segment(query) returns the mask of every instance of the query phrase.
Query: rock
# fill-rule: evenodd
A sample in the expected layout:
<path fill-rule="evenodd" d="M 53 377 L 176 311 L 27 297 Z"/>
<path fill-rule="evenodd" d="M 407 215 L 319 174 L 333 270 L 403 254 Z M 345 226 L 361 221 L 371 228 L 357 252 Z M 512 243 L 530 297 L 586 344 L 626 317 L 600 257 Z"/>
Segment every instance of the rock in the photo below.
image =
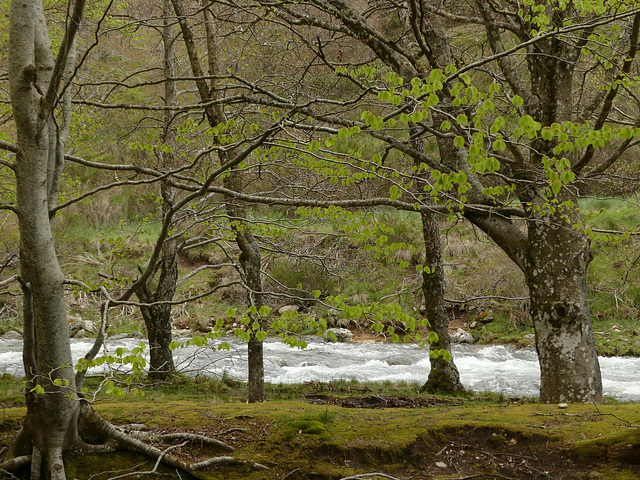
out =
<path fill-rule="evenodd" d="M 570 406 L 566 403 L 560 403 L 559 405 L 558 403 L 558 408 L 561 409 L 566 409 Z"/>
<path fill-rule="evenodd" d="M 386 363 L 391 366 L 405 365 L 406 366 L 412 365 L 412 361 L 411 359 L 401 355 L 396 355 L 386 359 Z"/>
<path fill-rule="evenodd" d="M 11 330 L 0 336 L 0 339 L 7 340 L 20 340 L 22 339 L 22 335 L 18 332 L 14 330 Z"/>
<path fill-rule="evenodd" d="M 300 310 L 300 306 L 296 305 L 286 305 L 278 309 L 278 314 L 281 315 L 289 311 L 298 311 Z"/>
<path fill-rule="evenodd" d="M 469 325 L 469 329 L 474 329 L 478 326 L 478 322 L 476 321 L 472 321 Z"/>
<path fill-rule="evenodd" d="M 450 341 L 453 343 L 462 343 L 473 344 L 475 343 L 475 339 L 471 333 L 462 329 L 458 329 L 454 334 L 450 334 Z"/>
<path fill-rule="evenodd" d="M 95 333 L 96 329 L 95 325 L 92 321 L 84 320 L 80 317 L 76 316 L 68 316 L 69 334 L 72 338 L 77 336 L 80 331 Z"/>
<path fill-rule="evenodd" d="M 494 320 L 492 314 L 488 312 L 481 312 L 476 318 L 477 321 L 483 324 L 491 323 Z"/>
<path fill-rule="evenodd" d="M 436 462 L 435 465 L 438 468 L 447 468 L 447 464 L 439 461 L 440 462 Z"/>
<path fill-rule="evenodd" d="M 330 328 L 325 332 L 324 337 L 326 341 L 330 341 L 328 337 L 329 332 L 331 332 L 336 336 L 336 341 L 342 343 L 346 343 L 351 342 L 353 336 L 351 332 L 347 329 L 343 328 Z"/>

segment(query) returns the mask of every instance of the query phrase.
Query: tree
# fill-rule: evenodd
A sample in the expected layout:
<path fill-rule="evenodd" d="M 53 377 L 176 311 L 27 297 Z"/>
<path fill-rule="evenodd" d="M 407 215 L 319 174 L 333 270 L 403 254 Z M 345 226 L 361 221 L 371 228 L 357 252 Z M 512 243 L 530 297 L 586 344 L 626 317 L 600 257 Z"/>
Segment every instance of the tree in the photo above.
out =
<path fill-rule="evenodd" d="M 253 235 L 247 220 L 246 208 L 241 200 L 226 198 L 225 204 L 236 242 L 241 252 L 239 259 L 248 293 L 248 305 L 254 311 L 250 315 L 252 326 L 248 343 L 249 387 L 248 401 L 251 403 L 265 401 L 263 354 L 263 345 L 260 331 L 263 327 L 260 320 L 260 311 L 263 305 L 263 294 L 260 247 Z M 192 31 L 188 24 L 185 9 L 180 0 L 172 0 L 175 12 L 181 27 L 183 39 L 186 47 L 201 102 L 206 104 L 205 113 L 210 126 L 214 128 L 228 122 L 220 98 L 213 96 L 216 89 L 207 85 L 204 72 L 200 63 Z M 209 7 L 202 8 L 206 30 L 206 42 L 209 74 L 214 80 L 219 74 L 217 51 L 216 24 Z M 232 167 L 223 181 L 225 188 L 235 192 L 242 192 L 242 178 L 239 170 Z M 235 162 L 237 157 L 244 152 L 240 150 L 232 149 L 218 151 L 221 166 Z"/>
<path fill-rule="evenodd" d="M 56 480 L 66 479 L 63 454 L 70 450 L 79 453 L 100 453 L 125 448 L 144 453 L 199 477 L 198 469 L 210 464 L 192 465 L 146 444 L 105 421 L 78 392 L 72 363 L 64 293 L 65 278 L 58 261 L 52 231 L 52 221 L 56 212 L 58 195 L 62 185 L 62 172 L 65 159 L 65 145 L 71 111 L 70 83 L 75 73 L 75 43 L 85 5 L 83 0 L 70 3 L 62 40 L 54 57 L 42 2 L 35 0 L 30 2 L 18 1 L 11 4 L 9 50 L 9 76 L 11 103 L 17 136 L 17 145 L 2 142 L 2 148 L 16 153 L 15 163 L 2 164 L 14 170 L 17 200 L 14 210 L 18 217 L 20 232 L 20 280 L 24 295 L 24 338 L 23 355 L 26 377 L 27 418 L 0 466 L 3 471 L 15 471 L 30 464 L 31 479 L 46 477 Z M 208 190 L 206 181 L 203 188 L 170 209 L 166 215 L 159 241 L 151 257 L 150 266 L 132 286 L 129 296 L 149 278 L 160 255 L 171 221 L 171 213 Z M 185 439 L 211 442 L 227 452 L 233 449 L 217 441 L 187 434 Z M 218 457 L 216 463 L 238 463 L 231 457 Z M 208 181 L 212 182 L 222 171 L 216 171 Z M 87 435 L 93 439 L 91 444 L 84 442 Z M 96 439 L 104 443 L 95 444 Z"/>
<path fill-rule="evenodd" d="M 170 346 L 172 341 L 171 303 L 176 292 L 178 277 L 178 238 L 173 234 L 163 242 L 162 256 L 156 266 L 159 271 L 156 289 L 152 291 L 151 281 L 153 276 L 136 291 L 137 296 L 146 304 L 140 307 L 147 329 L 149 344 L 149 378 L 162 379 L 176 371 Z M 163 7 L 162 39 L 164 59 L 163 65 L 165 81 L 164 88 L 164 103 L 168 108 L 164 113 L 163 142 L 168 148 L 161 150 L 158 154 L 162 169 L 169 169 L 175 166 L 176 128 L 173 123 L 175 114 L 173 107 L 177 105 L 176 76 L 176 66 L 173 29 L 171 23 L 171 3 L 165 0 Z M 163 178 L 160 183 L 163 216 L 170 212 L 175 202 L 176 192 L 168 179 Z M 176 222 L 174 228 L 180 223 Z"/>
<path fill-rule="evenodd" d="M 46 27 L 44 12 L 40 2 L 12 2 L 10 21 L 9 62 L 10 93 L 17 134 L 18 151 L 14 165 L 21 244 L 20 248 L 21 278 L 24 294 L 24 314 L 25 330 L 24 355 L 27 378 L 27 419 L 20 440 L 33 445 L 33 460 L 41 456 L 52 478 L 64 478 L 62 451 L 77 440 L 78 397 L 71 393 L 75 389 L 64 297 L 64 277 L 57 260 L 51 227 L 50 211 L 55 205 L 61 182 L 65 135 L 70 113 L 68 84 L 64 81 L 74 66 L 68 64 L 85 3 L 79 0 L 73 6 L 66 33 L 58 57 L 54 59 Z M 54 120 L 54 111 L 58 105 L 60 92 L 63 92 L 62 119 L 59 123 Z"/>
<path fill-rule="evenodd" d="M 577 207 L 578 185 L 606 172 L 633 144 L 637 125 L 636 100 L 625 92 L 636 83 L 637 36 L 640 19 L 634 5 L 621 2 L 605 7 L 597 4 L 527 3 L 520 7 L 477 0 L 475 10 L 456 4 L 448 6 L 413 0 L 400 7 L 390 3 L 351 4 L 337 0 L 318 0 L 307 2 L 258 2 L 283 25 L 288 25 L 317 58 L 316 66 L 325 64 L 348 84 L 332 111 L 326 102 L 312 101 L 299 108 L 300 115 L 315 119 L 322 127 L 291 121 L 299 129 L 340 129 L 340 136 L 364 133 L 410 159 L 410 166 L 419 165 L 402 185 L 393 187 L 392 198 L 403 193 L 422 208 L 424 197 L 434 197 L 438 205 L 433 209 L 463 216 L 491 237 L 522 270 L 528 285 L 541 371 L 541 401 L 602 402 L 602 387 L 588 304 L 586 273 L 592 255 Z M 367 47 L 370 58 L 349 64 L 338 45 L 347 44 Z M 411 191 L 419 173 L 428 171 L 432 180 L 422 196 Z M 416 147 L 415 125 L 425 143 L 436 147 L 436 156 Z M 364 105 L 360 118 L 337 107 Z M 281 107 L 291 109 L 293 102 L 279 98 Z M 370 158 L 379 167 L 386 154 Z M 466 28 L 454 31 L 460 38 L 449 37 L 459 24 Z"/>

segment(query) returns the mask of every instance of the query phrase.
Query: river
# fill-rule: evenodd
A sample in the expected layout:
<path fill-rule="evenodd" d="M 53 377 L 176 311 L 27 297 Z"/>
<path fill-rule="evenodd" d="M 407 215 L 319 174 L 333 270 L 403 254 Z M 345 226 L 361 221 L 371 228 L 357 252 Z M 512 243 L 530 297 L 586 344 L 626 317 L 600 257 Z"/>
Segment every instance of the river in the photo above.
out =
<path fill-rule="evenodd" d="M 291 384 L 311 381 L 352 380 L 378 382 L 386 381 L 425 382 L 430 367 L 427 351 L 415 345 L 383 343 L 330 343 L 311 338 L 306 349 L 292 348 L 275 339 L 265 341 L 265 378 L 266 382 Z M 491 391 L 514 397 L 539 395 L 539 370 L 536 353 L 530 349 L 517 349 L 502 345 L 455 345 L 453 352 L 464 387 L 474 391 Z M 188 375 L 228 376 L 243 381 L 247 379 L 246 347 L 233 337 L 215 341 L 217 346 L 223 340 L 230 344 L 230 351 L 191 347 L 174 350 L 174 358 L 179 369 Z M 625 401 L 640 401 L 640 358 L 615 357 L 601 358 L 600 362 L 605 396 Z M 0 372 L 18 376 L 23 374 L 21 351 L 22 340 L 0 339 Z M 74 360 L 80 357 L 91 347 L 92 339 L 72 339 L 72 351 Z M 109 352 L 118 347 L 132 349 L 140 343 L 140 339 L 127 338 L 109 341 Z"/>

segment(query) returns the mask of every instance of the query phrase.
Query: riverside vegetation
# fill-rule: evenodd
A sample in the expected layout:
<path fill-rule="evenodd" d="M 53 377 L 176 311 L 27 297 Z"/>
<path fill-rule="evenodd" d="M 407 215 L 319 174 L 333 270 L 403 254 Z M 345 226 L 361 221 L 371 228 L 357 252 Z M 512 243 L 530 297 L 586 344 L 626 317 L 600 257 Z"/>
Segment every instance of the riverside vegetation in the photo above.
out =
<path fill-rule="evenodd" d="M 297 415 L 295 403 L 281 403 L 286 417 L 268 416 L 271 406 L 262 405 L 237 413 L 233 420 L 257 420 L 220 431 L 189 419 L 204 434 L 160 428 L 101 416 L 91 404 L 134 386 L 153 391 L 136 376 L 91 381 L 72 367 L 67 313 L 107 324 L 116 317 L 116 328 L 144 331 L 135 309 L 141 309 L 151 350 L 146 381 L 178 380 L 170 353 L 171 326 L 196 332 L 231 332 L 247 341 L 249 362 L 248 402 L 265 401 L 262 343 L 269 327 L 294 346 L 329 324 L 365 330 L 392 341 L 425 339 L 426 330 L 412 331 L 418 316 L 431 320 L 432 368 L 427 387 L 462 394 L 457 371 L 448 354 L 447 315 L 443 301 L 445 273 L 450 279 L 448 304 L 453 326 L 472 329 L 480 341 L 506 340 L 505 330 L 521 329 L 522 343 L 530 341 L 528 311 L 533 320 L 541 374 L 540 402 L 604 403 L 586 284 L 594 247 L 617 259 L 602 268 L 617 275 L 597 285 L 600 304 L 592 308 L 617 322 L 599 331 L 610 350 L 624 349 L 605 337 L 633 315 L 636 258 L 633 233 L 619 234 L 620 227 L 592 230 L 599 213 L 586 205 L 586 193 L 610 196 L 635 193 L 628 179 L 636 177 L 637 99 L 640 8 L 627 0 L 515 5 L 480 0 L 437 6 L 429 2 L 257 1 L 201 3 L 181 0 L 134 3 L 69 1 L 69 8 L 12 0 L 0 4 L 9 14 L 0 26 L 5 75 L 0 76 L 5 99 L 0 104 L 0 211 L 6 260 L 1 264 L 2 312 L 23 332 L 26 418 L 1 463 L 2 469 L 35 479 L 65 480 L 93 469 L 74 456 L 111 453 L 123 448 L 155 459 L 154 475 L 163 463 L 197 478 L 208 478 L 215 464 L 271 472 L 290 478 L 315 476 L 342 477 L 351 473 L 277 464 L 278 453 L 267 446 L 267 462 L 258 450 L 207 459 L 186 448 L 189 441 L 228 453 L 240 443 L 254 443 L 270 433 L 308 458 L 337 453 L 341 469 L 385 459 L 381 476 L 427 474 L 502 477 L 545 476 L 556 463 L 569 470 L 552 437 L 522 433 L 473 423 L 470 409 L 464 426 L 448 425 L 400 441 L 404 470 L 394 468 L 400 457 L 375 445 L 360 458 L 344 451 L 360 452 L 359 441 L 392 429 L 389 423 L 337 429 L 338 406 L 465 409 L 458 397 L 443 398 L 365 393 L 350 397 L 316 392 L 296 395 L 319 405 Z M 625 434 L 599 449 L 589 445 L 583 450 L 625 463 L 637 445 Z M 445 432 L 471 440 L 479 454 L 463 455 Z M 636 421 L 615 412 L 612 416 L 633 430 Z M 393 430 L 404 431 L 421 426 L 398 421 Z M 419 217 L 382 209 L 381 205 L 419 213 Z M 449 259 L 442 263 L 441 226 Z M 552 430 L 552 424 L 525 424 L 533 429 Z M 528 288 L 512 270 L 510 259 L 523 274 Z M 135 475 L 139 472 L 106 473 L 112 478 Z M 125 359 L 144 368 L 135 352 Z M 89 357 L 100 350 L 103 328 Z M 162 450 L 162 441 L 185 441 Z M 490 249 L 483 230 L 501 250 Z M 531 416 L 554 416 L 545 408 Z M 188 401 L 185 408 L 207 415 Z"/>
<path fill-rule="evenodd" d="M 603 407 L 572 405 L 569 409 L 533 404 L 532 400 L 471 393 L 456 397 L 418 395 L 419 385 L 342 382 L 288 386 L 267 385 L 268 404 L 245 405 L 245 386 L 229 378 L 191 380 L 177 376 L 168 383 L 132 383 L 145 394 L 125 398 L 99 397 L 100 412 L 117 425 L 141 424 L 155 432 L 200 432 L 236 447 L 235 457 L 269 466 L 264 472 L 241 465 L 203 471 L 198 478 L 242 478 L 337 479 L 378 470 L 394 478 L 538 478 L 637 479 L 638 424 L 640 419 L 636 406 L 607 401 Z M 318 288 L 333 294 L 339 290 L 352 304 L 397 295 L 407 312 L 419 309 L 419 279 L 411 265 L 420 254 L 419 226 L 414 216 L 377 210 L 376 218 L 394 228 L 395 241 L 405 247 L 387 257 L 380 257 L 364 278 L 358 271 L 364 245 L 346 237 L 329 225 L 308 226 L 304 235 L 282 237 L 292 251 L 304 252 L 312 246 L 317 255 L 343 257 L 348 251 L 350 260 L 329 274 L 311 262 L 270 260 L 268 273 L 274 284 L 307 293 Z M 449 305 L 453 328 L 477 323 L 471 331 L 480 343 L 504 342 L 530 347 L 532 329 L 526 311 L 526 291 L 519 273 L 506 262 L 500 251 L 468 225 L 443 225 Z M 597 234 L 592 242 L 596 255 L 589 271 L 597 346 L 600 355 L 638 355 L 637 239 L 634 235 Z M 110 256 L 117 247 L 126 250 L 120 261 L 133 261 L 147 249 L 154 225 L 150 218 L 124 248 L 112 240 L 118 233 L 129 232 L 139 212 L 132 212 L 131 223 L 115 222 L 99 230 L 83 216 L 65 218 L 57 233 L 63 240 L 62 259 L 71 272 L 100 269 L 100 259 Z M 151 471 L 155 463 L 138 454 L 117 453 L 74 459 L 67 466 L 70 478 L 109 479 L 132 472 Z M 241 300 L 242 291 L 230 287 L 205 300 L 174 311 L 175 326 L 199 335 L 209 331 L 220 317 L 228 321 L 225 311 Z M 583 199 L 582 210 L 597 230 L 633 230 L 640 222 L 634 200 Z M 24 418 L 24 397 L 20 380 L 5 376 L 0 384 L 2 444 L 5 449 Z M 303 316 L 326 315 L 334 324 L 364 334 L 375 335 L 366 321 L 347 318 L 320 304 L 304 306 L 300 334 L 305 334 Z M 68 292 L 71 315 L 97 321 L 97 301 L 82 292 Z M 111 333 L 135 334 L 145 329 L 138 311 L 123 309 L 112 325 Z M 18 298 L 3 304 L 1 333 L 21 329 Z M 180 271 L 185 274 L 203 264 L 216 262 L 212 250 L 203 249 L 181 258 Z M 186 445 L 171 452 L 192 462 L 212 455 L 210 447 Z M 193 281 L 180 287 L 197 294 L 209 285 Z M 206 282 L 228 282 L 218 277 L 232 274 L 228 270 L 214 273 Z M 159 473 L 173 479 L 176 472 L 161 466 Z M 275 308 L 283 302 L 275 296 L 269 300 Z M 486 271 L 497 272 L 488 283 Z M 90 379 L 89 387 L 96 387 L 99 379 Z"/>
<path fill-rule="evenodd" d="M 275 294 L 297 294 L 309 297 L 315 289 L 329 295 L 341 295 L 351 306 L 387 298 L 397 299 L 407 313 L 419 313 L 421 276 L 413 268 L 421 259 L 420 225 L 417 214 L 378 210 L 371 217 L 394 230 L 389 242 L 398 246 L 385 255 L 371 256 L 364 247 L 371 239 L 358 242 L 330 223 L 308 225 L 306 221 L 273 210 L 269 216 L 284 218 L 292 231 L 303 231 L 292 236 L 286 229 L 280 239 L 280 247 L 300 256 L 289 259 L 267 254 L 268 287 Z M 527 292 L 521 274 L 483 234 L 466 224 L 444 224 L 443 244 L 446 262 L 447 298 L 453 331 L 458 327 L 469 329 L 478 343 L 505 343 L 531 347 L 533 330 L 528 314 Z M 640 213 L 634 197 L 624 199 L 586 198 L 581 201 L 582 214 L 594 227 L 592 245 L 595 255 L 589 270 L 590 299 L 598 354 L 605 356 L 640 356 L 640 299 L 638 249 L 639 239 L 633 234 L 640 223 Z M 110 218 L 105 211 L 93 218 L 90 205 L 62 218 L 57 230 L 63 262 L 70 276 L 96 277 L 111 261 L 124 271 L 143 258 L 153 242 L 157 225 L 135 198 L 123 194 L 114 200 L 116 208 Z M 173 309 L 174 327 L 197 334 L 210 332 L 219 318 L 228 321 L 227 309 L 242 307 L 243 289 L 233 286 L 214 293 L 211 297 Z M 329 326 L 345 327 L 361 333 L 375 334 L 366 318 L 348 318 L 319 301 L 314 305 L 300 305 L 307 316 L 328 318 Z M 239 280 L 233 267 L 227 266 L 216 269 L 207 277 L 186 281 L 177 292 L 198 295 L 213 286 Z M 0 301 L 0 336 L 11 330 L 21 332 L 21 298 L 14 289 L 15 296 L 4 296 Z M 78 291 L 68 291 L 70 315 L 99 323 L 99 303 L 97 297 Z M 224 263 L 226 253 L 203 248 L 181 256 L 180 271 L 183 276 L 202 266 Z M 110 334 L 145 333 L 145 326 L 137 309 L 123 307 L 110 326 Z M 293 301 L 273 294 L 267 301 L 275 309 Z M 12 225 L 5 223 L 5 247 L 11 252 Z M 321 261 L 316 262 L 303 257 L 312 251 Z M 299 321 L 302 334 L 306 335 L 304 317 L 303 313 Z M 17 271 L 17 266 L 6 268 L 9 274 Z"/>

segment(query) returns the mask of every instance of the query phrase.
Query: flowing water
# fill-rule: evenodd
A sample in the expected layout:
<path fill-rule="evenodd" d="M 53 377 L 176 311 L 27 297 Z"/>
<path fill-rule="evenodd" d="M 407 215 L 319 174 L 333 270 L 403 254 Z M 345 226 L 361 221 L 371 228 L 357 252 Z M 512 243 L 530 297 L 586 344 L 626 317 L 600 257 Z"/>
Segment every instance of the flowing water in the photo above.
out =
<path fill-rule="evenodd" d="M 306 349 L 291 348 L 277 340 L 265 341 L 265 381 L 273 383 L 301 383 L 311 381 L 325 382 L 336 380 L 425 382 L 430 369 L 428 351 L 415 345 L 383 343 L 332 343 L 311 339 Z M 455 345 L 453 352 L 455 361 L 460 371 L 461 380 L 466 389 L 502 393 L 508 396 L 537 396 L 539 392 L 539 370 L 536 353 L 530 349 L 517 349 L 501 345 L 480 346 L 476 345 Z M 173 352 L 178 369 L 189 375 L 228 376 L 246 382 L 247 375 L 246 346 L 233 338 L 225 338 L 231 347 L 229 351 L 195 347 L 179 348 Z M 627 401 L 640 401 L 640 358 L 611 357 L 600 358 L 605 396 Z M 23 375 L 21 347 L 22 341 L 0 339 L 0 372 L 18 376 Z M 131 349 L 139 345 L 140 339 L 126 338 L 108 341 L 108 351 L 112 353 L 119 347 Z M 93 342 L 89 339 L 72 339 L 72 349 L 74 360 L 84 355 Z"/>

